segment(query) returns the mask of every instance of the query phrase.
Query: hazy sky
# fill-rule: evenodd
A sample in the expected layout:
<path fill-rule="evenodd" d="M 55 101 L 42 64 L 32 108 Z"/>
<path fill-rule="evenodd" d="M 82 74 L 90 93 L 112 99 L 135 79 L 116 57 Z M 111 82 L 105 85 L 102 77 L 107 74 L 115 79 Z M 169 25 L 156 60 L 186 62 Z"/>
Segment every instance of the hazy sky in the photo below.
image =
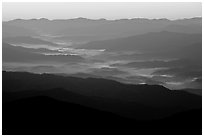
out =
<path fill-rule="evenodd" d="M 154 2 L 150 3 L 149 2 L 141 3 L 117 3 L 113 2 L 99 3 L 100 2 L 92 3 L 88 2 L 80 3 L 79 2 L 75 3 L 52 3 L 54 2 L 46 3 L 29 3 L 21 2 L 16 3 L 10 2 L 2 4 L 3 8 L 3 21 L 8 20 L 20 18 L 25 19 L 37 18 L 60 19 L 65 19 L 81 17 L 93 19 L 105 18 L 106 19 L 134 18 L 161 18 L 176 19 L 181 18 L 202 17 L 202 4 L 197 2 L 197 3 L 184 2 L 178 3 L 179 2 L 162 3 L 158 3 Z"/>

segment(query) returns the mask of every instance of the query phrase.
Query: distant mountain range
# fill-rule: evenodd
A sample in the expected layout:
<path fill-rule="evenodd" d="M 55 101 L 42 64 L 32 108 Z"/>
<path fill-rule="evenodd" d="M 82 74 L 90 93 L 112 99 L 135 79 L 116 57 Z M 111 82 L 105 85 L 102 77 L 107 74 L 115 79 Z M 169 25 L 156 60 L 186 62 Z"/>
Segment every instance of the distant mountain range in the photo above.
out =
<path fill-rule="evenodd" d="M 171 56 L 180 57 L 182 55 L 185 57 L 189 56 L 193 57 L 194 56 L 201 56 L 197 54 L 201 47 L 202 39 L 202 18 L 196 18 L 175 20 L 161 19 L 147 19 L 139 18 L 131 19 L 109 20 L 102 19 L 98 20 L 92 20 L 84 18 L 80 18 L 63 20 L 50 20 L 42 18 L 43 19 L 35 19 L 27 20 L 19 19 L 3 22 L 3 42 L 10 44 L 19 44 L 46 45 L 58 47 L 59 45 L 52 41 L 74 42 L 78 43 L 85 42 L 78 45 L 73 45 L 73 47 L 81 48 L 94 49 L 105 49 L 108 51 L 133 51 L 157 52 L 153 54 L 165 56 Z M 193 55 L 188 53 L 193 49 L 191 47 L 195 48 L 193 54 Z M 179 54 L 184 51 L 185 51 L 185 54 Z M 200 46 L 190 46 L 192 45 L 200 45 Z"/>
<path fill-rule="evenodd" d="M 19 19 L 3 22 L 3 37 L 18 36 L 23 36 L 44 35 L 49 35 L 56 36 L 60 39 L 66 39 L 71 38 L 80 41 L 80 40 L 85 41 L 102 40 L 115 38 L 126 37 L 134 35 L 138 35 L 153 32 L 167 31 L 181 33 L 202 33 L 202 18 L 196 18 L 176 20 L 160 19 L 151 19 L 139 18 L 131 19 L 109 20 L 102 19 L 98 20 L 92 20 L 84 18 L 75 18 L 77 19 L 57 20 L 39 19 L 35 19 L 27 20 Z M 16 33 L 10 33 L 14 31 Z M 22 32 L 21 30 L 22 27 Z"/>

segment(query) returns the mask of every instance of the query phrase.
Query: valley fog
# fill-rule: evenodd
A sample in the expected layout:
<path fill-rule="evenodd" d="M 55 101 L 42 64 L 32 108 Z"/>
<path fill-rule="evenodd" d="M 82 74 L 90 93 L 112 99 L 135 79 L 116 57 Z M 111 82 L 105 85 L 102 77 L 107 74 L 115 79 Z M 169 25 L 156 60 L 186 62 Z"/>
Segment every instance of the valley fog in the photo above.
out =
<path fill-rule="evenodd" d="M 201 66 L 200 61 L 201 53 L 198 51 L 192 52 L 192 57 L 186 55 L 193 46 L 190 45 L 196 44 L 195 48 L 199 47 L 199 42 L 201 42 L 201 36 L 199 31 L 193 30 L 196 32 L 180 32 L 183 27 L 201 27 L 201 18 L 192 18 L 194 19 L 178 20 L 173 21 L 167 20 L 146 20 L 140 19 L 111 21 L 89 20 L 83 19 L 51 21 L 45 19 L 33 20 L 16 20 L 7 22 L 3 22 L 3 69 L 11 71 L 24 71 L 38 73 L 54 73 L 62 75 L 73 75 L 79 77 L 98 77 L 116 80 L 123 83 L 140 84 L 159 84 L 171 89 L 197 88 L 201 89 Z M 27 61 L 20 59 L 16 61 L 8 58 L 4 56 L 4 43 L 8 43 L 10 47 L 23 48 L 30 52 L 42 57 L 34 57 Z M 9 31 L 13 28 L 18 29 L 21 27 L 25 29 L 25 34 L 18 33 L 16 36 L 9 36 Z M 68 29 L 69 34 L 58 31 L 68 24 L 73 27 Z M 62 25 L 57 30 L 50 28 L 60 24 Z M 83 29 L 73 29 L 76 27 L 80 27 L 80 24 Z M 133 30 L 128 30 L 131 26 L 135 26 Z M 178 32 L 173 28 L 178 26 Z M 79 24 L 74 24 L 75 21 L 79 21 Z M 118 29 L 122 26 L 126 28 L 124 32 L 124 28 Z M 148 26 L 148 23 L 153 23 L 153 25 Z M 136 36 L 132 36 L 133 31 Z M 76 57 L 80 59 L 71 59 Z M 83 26 L 83 23 L 88 24 Z M 30 36 L 27 36 L 28 31 Z"/>
<path fill-rule="evenodd" d="M 2 7 L 2 97 L 2 135 L 9 135 L 202 135 L 202 12 L 202 2 L 95 2 L 18 2 L 3 2 Z"/>

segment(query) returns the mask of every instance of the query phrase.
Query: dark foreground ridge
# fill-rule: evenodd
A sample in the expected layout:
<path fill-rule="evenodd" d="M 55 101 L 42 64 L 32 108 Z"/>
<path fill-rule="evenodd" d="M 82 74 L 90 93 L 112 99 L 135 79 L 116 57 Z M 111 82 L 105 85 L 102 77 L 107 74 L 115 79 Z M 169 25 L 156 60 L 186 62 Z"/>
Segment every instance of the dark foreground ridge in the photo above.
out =
<path fill-rule="evenodd" d="M 79 134 L 96 135 L 115 134 L 117 135 L 122 134 L 140 134 L 145 135 L 152 134 L 156 135 L 175 134 L 181 134 L 185 135 L 190 134 L 202 134 L 202 100 L 201 96 L 191 94 L 184 91 L 171 91 L 161 86 L 137 85 L 128 85 L 109 80 L 101 79 L 84 79 L 71 77 L 67 77 L 44 74 L 43 75 L 19 72 L 3 72 L 3 93 L 2 120 L 3 133 L 4 135 L 15 134 L 38 134 Z"/>

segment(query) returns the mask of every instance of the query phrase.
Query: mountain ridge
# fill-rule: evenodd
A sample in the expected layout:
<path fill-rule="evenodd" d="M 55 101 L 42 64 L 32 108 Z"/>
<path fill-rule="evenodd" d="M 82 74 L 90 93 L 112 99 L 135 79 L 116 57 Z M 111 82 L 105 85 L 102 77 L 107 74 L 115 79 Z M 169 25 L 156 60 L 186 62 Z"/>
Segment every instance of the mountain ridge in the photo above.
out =
<path fill-rule="evenodd" d="M 94 21 L 103 20 L 112 21 L 127 20 L 138 20 L 136 19 L 141 20 L 166 20 L 173 21 L 177 20 L 178 21 L 183 20 L 187 20 L 191 19 L 196 20 L 202 20 L 202 17 L 198 17 L 184 18 L 175 19 L 159 18 L 154 18 L 156 19 L 152 18 L 154 19 L 148 18 L 127 18 L 115 19 L 111 20 L 103 18 L 96 19 L 92 19 L 81 17 L 76 17 L 78 18 L 61 19 L 56 19 L 40 18 L 24 19 L 21 18 L 9 20 L 8 21 L 4 21 L 2 22 L 17 21 L 24 21 L 22 20 L 26 21 L 31 20 L 31 21 L 36 20 L 53 21 L 57 21 L 58 20 L 62 21 L 69 20 L 90 20 Z"/>
<path fill-rule="evenodd" d="M 117 99 L 127 101 L 134 101 L 136 100 L 144 104 L 152 106 L 158 106 L 162 107 L 173 106 L 180 106 L 184 107 L 188 104 L 189 106 L 193 105 L 186 101 L 192 97 L 199 98 L 201 97 L 181 90 L 170 90 L 162 86 L 156 85 L 138 85 L 124 84 L 112 80 L 108 80 L 99 78 L 89 78 L 85 79 L 73 77 L 61 76 L 49 74 L 36 74 L 25 72 L 7 72 L 3 71 L 3 80 L 4 90 L 14 92 L 25 90 L 40 90 L 36 87 L 41 87 L 41 91 L 42 90 L 57 88 L 63 88 L 68 90 L 73 91 L 79 94 L 93 96 L 99 96 L 109 98 Z M 11 83 L 8 81 L 14 81 Z"/>

